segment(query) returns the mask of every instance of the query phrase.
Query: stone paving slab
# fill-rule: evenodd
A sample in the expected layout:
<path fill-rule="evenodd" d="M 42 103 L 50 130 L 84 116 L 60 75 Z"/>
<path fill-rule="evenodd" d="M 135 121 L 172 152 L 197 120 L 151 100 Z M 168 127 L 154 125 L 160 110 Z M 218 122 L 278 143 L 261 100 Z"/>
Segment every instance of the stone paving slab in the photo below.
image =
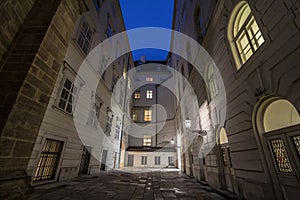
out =
<path fill-rule="evenodd" d="M 80 177 L 67 181 L 36 187 L 32 200 L 55 200 L 59 199 L 66 200 L 123 200 L 138 200 L 142 199 L 147 200 L 177 200 L 223 200 L 224 198 L 206 186 L 203 186 L 196 182 L 184 174 L 176 170 L 148 171 L 143 170 L 139 174 L 138 170 L 132 171 L 124 171 L 116 170 L 104 173 L 103 172 L 95 175 Z"/>

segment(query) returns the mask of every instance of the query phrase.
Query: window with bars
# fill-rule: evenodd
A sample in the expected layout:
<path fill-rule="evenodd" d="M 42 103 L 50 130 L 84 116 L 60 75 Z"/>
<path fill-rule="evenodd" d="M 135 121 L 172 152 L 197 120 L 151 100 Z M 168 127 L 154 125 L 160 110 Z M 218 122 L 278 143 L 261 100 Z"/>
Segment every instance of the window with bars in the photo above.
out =
<path fill-rule="evenodd" d="M 93 33 L 89 25 L 86 21 L 83 21 L 81 29 L 77 39 L 77 42 L 79 46 L 83 51 L 86 54 L 88 54 L 92 38 Z"/>
<path fill-rule="evenodd" d="M 160 157 L 159 156 L 155 156 L 155 165 L 160 165 L 161 164 L 160 159 Z"/>
<path fill-rule="evenodd" d="M 35 181 L 50 180 L 54 180 L 61 153 L 63 145 L 63 142 L 61 141 L 54 140 L 50 139 L 46 139 L 45 143 L 43 147 L 41 155 L 39 159 L 36 171 L 34 176 L 33 179 L 34 183 Z"/>
<path fill-rule="evenodd" d="M 58 107 L 63 110 L 71 114 L 73 111 L 73 106 L 75 102 L 77 95 L 78 89 L 70 80 L 66 78 L 62 87 L 60 96 L 58 104 Z"/>
<path fill-rule="evenodd" d="M 148 110 L 144 110 L 144 121 L 147 122 L 151 122 L 152 120 L 152 110 L 146 109 Z"/>
<path fill-rule="evenodd" d="M 141 165 L 147 165 L 147 156 L 142 156 L 141 159 Z"/>
<path fill-rule="evenodd" d="M 278 171 L 282 173 L 293 173 L 293 171 L 285 149 L 282 139 L 273 139 L 275 140 L 270 140 L 270 143 L 273 154 L 274 155 L 274 159 L 276 163 Z"/>
<path fill-rule="evenodd" d="M 143 146 L 151 146 L 151 136 L 144 136 L 143 139 Z"/>
<path fill-rule="evenodd" d="M 294 136 L 293 139 L 294 144 L 298 154 L 300 157 L 300 136 Z"/>
<path fill-rule="evenodd" d="M 146 98 L 148 99 L 152 99 L 153 97 L 153 91 L 151 90 L 147 90 L 146 93 Z"/>
<path fill-rule="evenodd" d="M 249 6 L 246 2 L 242 2 L 241 5 L 237 8 L 238 10 L 237 14 L 234 17 L 234 19 L 230 25 L 233 28 L 229 28 L 229 36 L 230 36 L 229 40 L 233 41 L 232 50 L 236 52 L 235 60 L 237 64 L 238 69 L 250 58 L 265 41 L 256 21 L 253 15 Z"/>

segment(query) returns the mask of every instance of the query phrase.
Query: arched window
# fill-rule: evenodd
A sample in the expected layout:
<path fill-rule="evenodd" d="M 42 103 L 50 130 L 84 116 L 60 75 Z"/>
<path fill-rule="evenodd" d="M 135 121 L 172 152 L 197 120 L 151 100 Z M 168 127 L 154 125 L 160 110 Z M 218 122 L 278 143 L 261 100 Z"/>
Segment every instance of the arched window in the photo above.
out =
<path fill-rule="evenodd" d="M 218 95 L 218 87 L 216 77 L 214 73 L 214 69 L 212 64 L 210 64 L 207 69 L 206 78 L 207 89 L 208 91 L 210 100 L 211 100 Z"/>
<path fill-rule="evenodd" d="M 228 29 L 228 38 L 233 54 L 236 64 L 238 71 L 244 63 L 250 58 L 265 41 L 255 19 L 247 2 L 242 0 L 236 7 L 233 12 L 230 18 Z"/>
<path fill-rule="evenodd" d="M 288 101 L 286 100 L 281 99 L 273 102 L 269 104 L 264 113 L 263 117 L 263 121 L 264 131 L 268 132 L 291 126 L 293 125 L 300 124 L 300 118 L 298 113 L 294 106 Z"/>
<path fill-rule="evenodd" d="M 228 139 L 226 131 L 223 127 L 220 132 L 220 145 L 225 144 L 229 143 L 228 142 Z"/>

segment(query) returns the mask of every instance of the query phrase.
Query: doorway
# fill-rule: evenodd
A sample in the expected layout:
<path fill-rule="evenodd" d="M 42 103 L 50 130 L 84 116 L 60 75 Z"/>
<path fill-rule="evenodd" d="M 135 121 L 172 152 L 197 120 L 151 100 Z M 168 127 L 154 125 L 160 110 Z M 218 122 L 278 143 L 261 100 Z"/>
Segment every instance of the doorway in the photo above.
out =
<path fill-rule="evenodd" d="M 89 166 L 91 154 L 90 151 L 91 151 L 91 147 L 85 146 L 83 148 L 83 152 L 81 160 L 80 168 L 79 173 L 81 175 L 90 173 L 89 172 Z"/>

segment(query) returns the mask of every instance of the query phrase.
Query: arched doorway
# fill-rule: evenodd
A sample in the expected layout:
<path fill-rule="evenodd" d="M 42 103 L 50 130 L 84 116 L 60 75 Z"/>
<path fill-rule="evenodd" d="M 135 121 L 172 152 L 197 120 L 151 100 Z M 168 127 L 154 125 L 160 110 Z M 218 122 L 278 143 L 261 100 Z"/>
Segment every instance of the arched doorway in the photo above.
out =
<path fill-rule="evenodd" d="M 220 158 L 220 168 L 222 176 L 222 188 L 231 192 L 234 192 L 234 171 L 232 167 L 231 156 L 229 147 L 227 134 L 225 129 L 223 128 L 222 127 L 219 131 L 219 137 L 218 142 L 219 146 Z"/>
<path fill-rule="evenodd" d="M 281 190 L 280 198 L 288 199 L 292 199 L 296 196 L 300 196 L 300 128 L 300 118 L 298 112 L 292 103 L 287 100 L 276 97 L 268 97 L 260 102 L 255 113 L 255 125 L 260 137 L 265 155 L 267 164 L 270 171 L 272 180 Z"/>

